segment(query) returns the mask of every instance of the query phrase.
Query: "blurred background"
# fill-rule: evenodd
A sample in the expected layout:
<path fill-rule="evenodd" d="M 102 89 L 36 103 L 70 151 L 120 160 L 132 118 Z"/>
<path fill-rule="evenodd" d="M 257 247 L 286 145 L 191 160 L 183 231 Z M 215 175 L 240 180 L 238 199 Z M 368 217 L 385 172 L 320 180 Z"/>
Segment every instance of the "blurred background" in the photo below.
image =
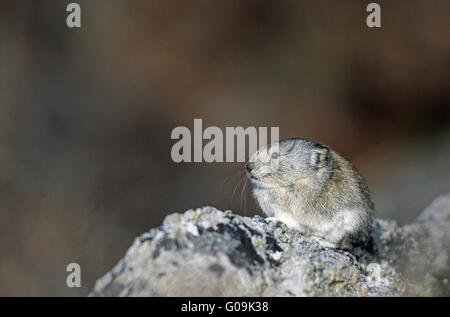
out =
<path fill-rule="evenodd" d="M 82 29 L 69 29 L 66 25 L 66 5 L 72 1 L 50 0 L 2 0 L 0 4 L 0 296 L 70 296 L 87 295 L 97 280 L 121 258 L 136 236 L 160 224 L 167 214 L 207 205 L 249 215 L 260 214 L 247 189 L 241 200 L 241 163 L 172 163 L 170 153 L 174 141 L 170 139 L 172 129 L 181 125 L 193 129 L 193 118 L 202 118 L 204 126 L 280 127 L 280 138 L 303 137 L 327 144 L 353 162 L 365 177 L 374 195 L 378 217 L 389 217 L 403 224 L 411 221 L 435 198 L 450 189 L 450 1 L 380 1 L 382 25 L 380 29 L 370 29 L 365 25 L 367 1 L 317 1 L 219 0 L 166 1 L 116 0 L 78 1 L 82 10 Z M 66 287 L 66 264 L 78 262 L 82 269 L 82 288 Z"/>

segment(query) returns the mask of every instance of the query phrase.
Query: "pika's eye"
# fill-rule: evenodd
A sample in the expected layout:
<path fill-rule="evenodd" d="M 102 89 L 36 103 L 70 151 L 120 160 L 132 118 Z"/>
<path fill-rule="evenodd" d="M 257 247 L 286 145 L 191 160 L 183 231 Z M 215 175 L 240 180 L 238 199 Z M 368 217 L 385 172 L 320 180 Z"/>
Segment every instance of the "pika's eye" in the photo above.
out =
<path fill-rule="evenodd" d="M 277 152 L 273 152 L 275 153 L 272 153 L 271 157 L 272 159 L 276 159 L 279 158 L 279 153 Z"/>

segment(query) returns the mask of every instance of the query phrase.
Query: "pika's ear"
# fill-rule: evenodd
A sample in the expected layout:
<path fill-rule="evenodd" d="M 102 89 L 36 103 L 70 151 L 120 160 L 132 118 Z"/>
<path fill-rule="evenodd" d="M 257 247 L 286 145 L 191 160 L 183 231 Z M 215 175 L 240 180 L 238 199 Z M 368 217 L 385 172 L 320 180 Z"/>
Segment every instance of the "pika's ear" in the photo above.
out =
<path fill-rule="evenodd" d="M 310 163 L 311 167 L 315 168 L 316 169 L 322 168 L 328 166 L 330 162 L 330 152 L 329 148 L 326 147 L 321 145 L 317 146 L 311 150 Z"/>

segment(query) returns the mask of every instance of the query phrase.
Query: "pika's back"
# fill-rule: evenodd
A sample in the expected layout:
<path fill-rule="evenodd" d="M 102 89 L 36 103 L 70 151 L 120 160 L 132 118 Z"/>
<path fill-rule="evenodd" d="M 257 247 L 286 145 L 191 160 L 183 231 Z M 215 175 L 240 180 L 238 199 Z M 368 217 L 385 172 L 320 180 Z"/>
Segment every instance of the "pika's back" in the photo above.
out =
<path fill-rule="evenodd" d="M 352 163 L 336 152 L 330 149 L 331 157 L 330 165 L 331 164 L 329 177 L 322 188 L 317 198 L 318 200 L 322 199 L 321 195 L 324 195 L 332 208 L 335 203 L 337 208 L 343 205 L 347 207 L 359 207 L 373 214 L 374 210 L 374 203 L 369 189 L 363 177 Z"/>

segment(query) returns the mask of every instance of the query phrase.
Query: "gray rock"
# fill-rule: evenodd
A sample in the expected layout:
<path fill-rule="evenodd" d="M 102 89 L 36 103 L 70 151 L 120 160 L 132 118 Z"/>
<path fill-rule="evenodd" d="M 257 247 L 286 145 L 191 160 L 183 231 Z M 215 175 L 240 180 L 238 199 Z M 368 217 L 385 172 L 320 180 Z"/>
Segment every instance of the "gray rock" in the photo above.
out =
<path fill-rule="evenodd" d="M 398 226 L 395 221 L 378 219 L 374 221 L 371 245 L 348 252 L 323 246 L 314 239 L 303 235 L 281 223 L 270 222 L 258 216 L 242 217 L 228 211 L 223 212 L 209 206 L 167 216 L 162 226 L 151 230 L 137 238 L 124 257 L 111 271 L 97 281 L 91 296 L 405 296 L 450 296 L 450 268 L 449 264 L 450 244 L 450 194 L 439 198 L 426 209 L 414 223 L 403 227 Z"/>

